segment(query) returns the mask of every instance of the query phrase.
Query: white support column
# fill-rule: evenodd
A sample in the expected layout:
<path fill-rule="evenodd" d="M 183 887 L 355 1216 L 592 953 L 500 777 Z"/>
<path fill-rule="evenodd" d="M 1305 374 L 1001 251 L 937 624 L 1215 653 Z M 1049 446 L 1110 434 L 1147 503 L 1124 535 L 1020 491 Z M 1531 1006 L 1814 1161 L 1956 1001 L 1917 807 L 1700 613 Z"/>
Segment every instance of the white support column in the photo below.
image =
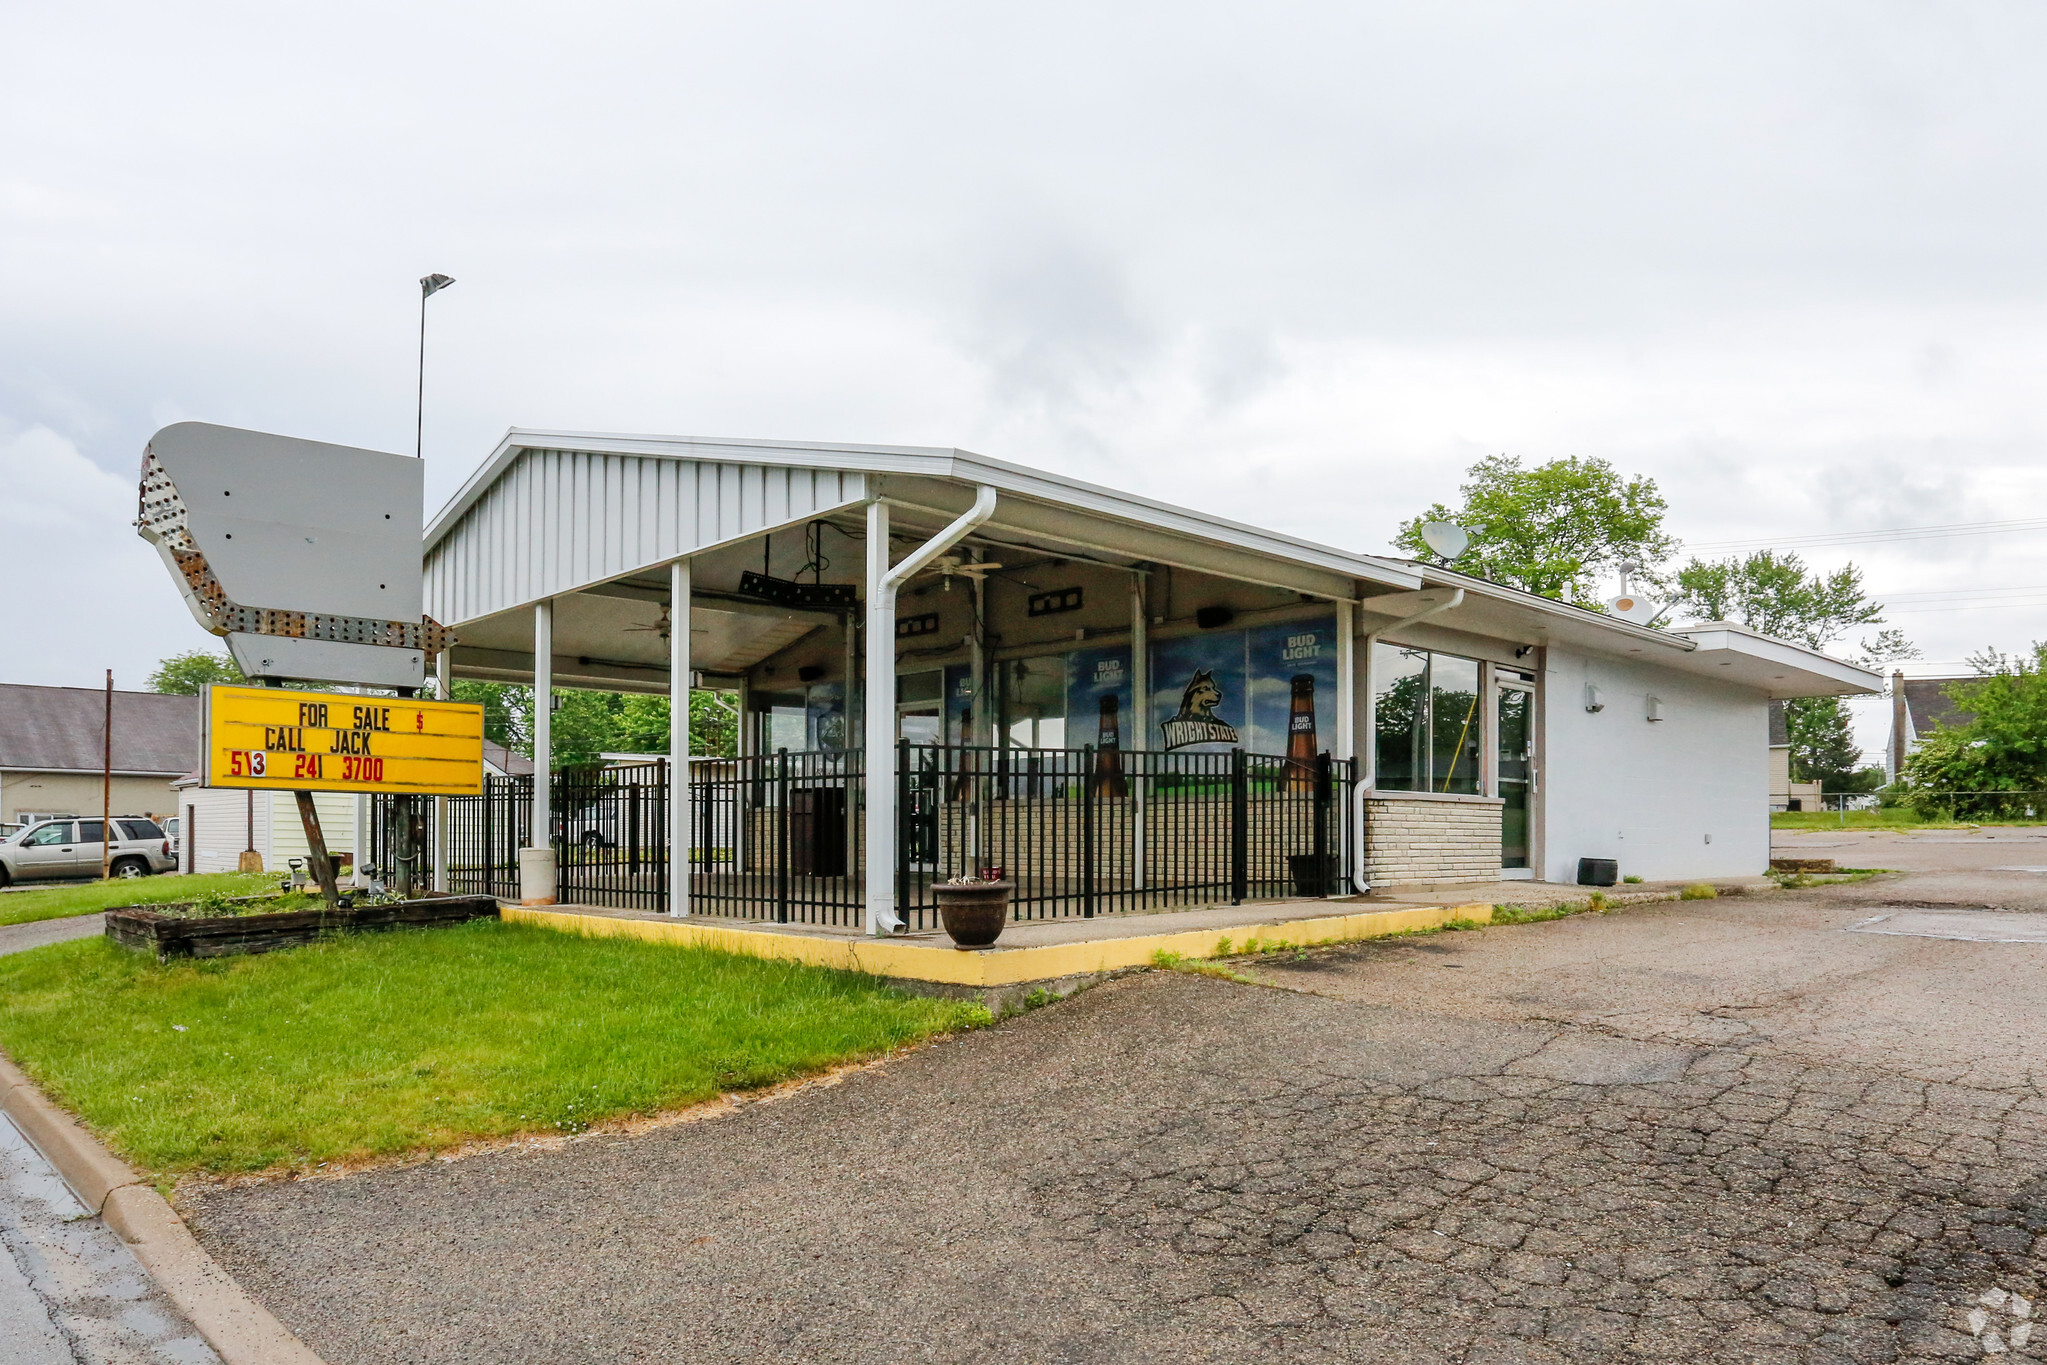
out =
<path fill-rule="evenodd" d="M 994 515 L 999 495 L 991 485 L 978 486 L 974 506 L 894 565 L 890 566 L 889 509 L 879 498 L 867 505 L 866 612 L 866 729 L 865 736 L 867 805 L 866 928 L 870 934 L 895 933 L 902 924 L 895 901 L 896 785 L 895 709 L 896 705 L 895 658 L 896 595 L 898 587 Z"/>
<path fill-rule="evenodd" d="M 677 560 L 670 565 L 670 694 L 671 728 L 668 776 L 669 913 L 686 917 L 691 911 L 693 826 L 689 766 L 691 750 L 691 661 L 690 657 L 691 569 L 688 560 Z"/>
<path fill-rule="evenodd" d="M 901 923 L 895 903 L 896 820 L 895 745 L 895 659 L 896 613 L 895 586 L 889 581 L 889 507 L 878 500 L 867 505 L 865 596 L 866 663 L 864 685 L 864 785 L 866 794 L 865 859 L 865 931 L 870 934 L 892 933 Z"/>
<path fill-rule="evenodd" d="M 552 603 L 543 599 L 534 606 L 533 713 L 533 760 L 534 770 L 529 843 L 532 848 L 552 849 L 551 777 L 552 773 L 551 738 L 552 687 Z"/>
<path fill-rule="evenodd" d="M 1353 642 L 1356 693 L 1353 697 L 1353 741 L 1358 762 L 1358 778 L 1352 818 L 1354 832 L 1352 881 L 1355 892 L 1368 891 L 1366 841 L 1368 824 L 1367 801 L 1377 784 L 1376 696 L 1373 672 L 1379 631 L 1371 630 L 1358 635 Z"/>
<path fill-rule="evenodd" d="M 856 706 L 856 698 L 860 698 L 859 614 L 849 610 L 844 617 L 843 666 L 844 678 L 842 704 L 844 711 L 845 778 L 844 865 L 849 873 L 860 864 L 860 825 L 861 793 L 858 785 L 850 779 L 851 752 L 863 745 L 860 737 L 864 732 Z"/>
<path fill-rule="evenodd" d="M 1347 760 L 1357 756 L 1356 710 L 1357 698 L 1356 638 L 1354 603 L 1344 600 L 1336 602 L 1337 664 L 1336 723 L 1333 757 L 1338 760 Z"/>
<path fill-rule="evenodd" d="M 449 802 L 446 796 L 435 797 L 434 814 L 434 844 L 432 882 L 433 889 L 442 892 L 450 891 L 449 866 L 450 834 L 449 825 Z M 439 700 L 451 700 L 451 652 L 444 647 L 437 656 L 436 693 Z"/>
<path fill-rule="evenodd" d="M 1148 629 L 1149 619 L 1147 570 L 1133 570 L 1130 588 L 1131 631 L 1130 636 L 1131 665 L 1130 670 L 1132 700 L 1128 731 L 1135 750 L 1141 753 L 1149 749 L 1150 737 L 1148 650 Z M 1138 890 L 1146 889 L 1148 851 L 1147 800 L 1152 773 L 1140 757 L 1133 792 L 1133 885 Z"/>

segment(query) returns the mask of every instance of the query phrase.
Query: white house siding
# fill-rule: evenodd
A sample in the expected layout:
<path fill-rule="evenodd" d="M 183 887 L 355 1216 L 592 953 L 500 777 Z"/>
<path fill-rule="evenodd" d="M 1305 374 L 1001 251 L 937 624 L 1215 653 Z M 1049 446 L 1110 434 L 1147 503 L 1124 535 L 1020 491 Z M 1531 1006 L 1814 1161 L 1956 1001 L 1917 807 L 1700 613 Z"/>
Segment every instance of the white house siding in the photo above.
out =
<path fill-rule="evenodd" d="M 865 475 L 854 471 L 583 451 L 531 450 L 523 452 L 427 553 L 425 565 L 427 613 L 445 625 L 471 621 L 667 562 L 686 553 L 810 517 L 865 497 Z"/>
<path fill-rule="evenodd" d="M 1541 782 L 1544 819 L 1543 874 L 1549 881 L 1574 881 L 1580 857 L 1614 858 L 1622 874 L 1664 880 L 1760 875 L 1769 864 L 1769 700 L 1759 693 L 1667 671 L 1551 648 L 1546 663 Z M 1586 711 L 1586 684 L 1599 687 L 1604 710 Z M 1662 720 L 1651 723 L 1646 717 L 1649 696 L 1660 698 Z"/>
<path fill-rule="evenodd" d="M 197 872 L 235 871 L 245 848 L 249 847 L 249 794 L 239 790 L 188 788 L 182 794 L 181 807 L 185 816 L 186 869 Z M 284 870 L 290 857 L 306 857 L 306 843 L 294 796 L 289 792 L 254 792 L 254 847 L 263 857 L 264 871 Z M 315 793 L 315 800 L 324 838 L 331 854 L 354 852 L 354 799 L 350 794 Z"/>

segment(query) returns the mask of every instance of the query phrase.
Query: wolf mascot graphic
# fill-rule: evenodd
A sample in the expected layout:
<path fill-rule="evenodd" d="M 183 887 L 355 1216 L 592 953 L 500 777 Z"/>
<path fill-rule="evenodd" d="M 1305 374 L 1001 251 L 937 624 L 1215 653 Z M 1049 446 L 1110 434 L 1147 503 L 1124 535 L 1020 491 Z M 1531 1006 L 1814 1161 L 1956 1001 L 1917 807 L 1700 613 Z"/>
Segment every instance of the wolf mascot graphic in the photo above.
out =
<path fill-rule="evenodd" d="M 1238 744 L 1238 730 L 1215 716 L 1215 707 L 1224 700 L 1223 689 L 1214 681 L 1212 669 L 1201 669 L 1194 673 L 1185 688 L 1178 712 L 1161 725 L 1166 749 L 1170 750 L 1198 743 Z"/>

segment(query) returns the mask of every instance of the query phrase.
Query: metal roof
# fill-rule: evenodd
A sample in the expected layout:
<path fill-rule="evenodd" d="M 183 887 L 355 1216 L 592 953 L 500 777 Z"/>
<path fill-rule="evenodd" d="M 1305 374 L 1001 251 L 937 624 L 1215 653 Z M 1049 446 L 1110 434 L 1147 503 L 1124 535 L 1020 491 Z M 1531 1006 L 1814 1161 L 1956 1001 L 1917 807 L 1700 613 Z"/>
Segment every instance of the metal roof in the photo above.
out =
<path fill-rule="evenodd" d="M 102 768 L 107 696 L 101 689 L 0 684 L 0 770 L 101 772 Z M 116 691 L 113 704 L 112 767 L 116 774 L 177 776 L 190 770 L 198 753 L 200 698 L 192 696 Z"/>
<path fill-rule="evenodd" d="M 1415 570 L 1388 559 L 1344 551 L 1205 513 L 955 449 L 565 432 L 514 428 L 434 519 L 425 535 L 429 608 L 442 622 L 459 623 L 563 593 L 881 495 L 942 512 L 944 486 L 990 485 L 1005 497 L 996 521 L 1017 516 L 1031 533 L 1093 544 L 1105 524 L 1139 558 L 1162 554 L 1168 543 L 1194 543 L 1304 571 L 1324 594 L 1349 597 L 1359 582 L 1393 590 L 1420 586 Z M 688 477 L 675 469 L 698 466 Z"/>

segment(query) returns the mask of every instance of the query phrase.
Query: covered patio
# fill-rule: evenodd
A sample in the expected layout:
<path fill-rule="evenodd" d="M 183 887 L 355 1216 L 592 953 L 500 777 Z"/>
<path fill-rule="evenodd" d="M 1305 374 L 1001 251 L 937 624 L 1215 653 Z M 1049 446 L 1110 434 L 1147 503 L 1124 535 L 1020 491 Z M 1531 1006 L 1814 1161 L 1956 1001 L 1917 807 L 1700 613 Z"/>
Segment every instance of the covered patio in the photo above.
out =
<path fill-rule="evenodd" d="M 1362 596 L 1413 595 L 1423 580 L 1411 569 L 955 451 L 513 433 L 429 529 L 426 574 L 430 610 L 460 637 L 441 665 L 448 677 L 669 694 L 672 715 L 686 718 L 689 683 L 731 694 L 742 719 L 737 757 L 684 760 L 689 736 L 677 724 L 667 761 L 496 783 L 489 795 L 446 810 L 448 881 L 501 892 L 519 843 L 549 829 L 558 848 L 558 898 L 656 911 L 890 930 L 930 927 L 932 882 L 996 867 L 1017 883 L 1017 917 L 1039 919 L 1346 892 L 1357 882 L 1355 605 Z M 550 751 L 546 709 L 536 713 L 535 752 Z"/>

